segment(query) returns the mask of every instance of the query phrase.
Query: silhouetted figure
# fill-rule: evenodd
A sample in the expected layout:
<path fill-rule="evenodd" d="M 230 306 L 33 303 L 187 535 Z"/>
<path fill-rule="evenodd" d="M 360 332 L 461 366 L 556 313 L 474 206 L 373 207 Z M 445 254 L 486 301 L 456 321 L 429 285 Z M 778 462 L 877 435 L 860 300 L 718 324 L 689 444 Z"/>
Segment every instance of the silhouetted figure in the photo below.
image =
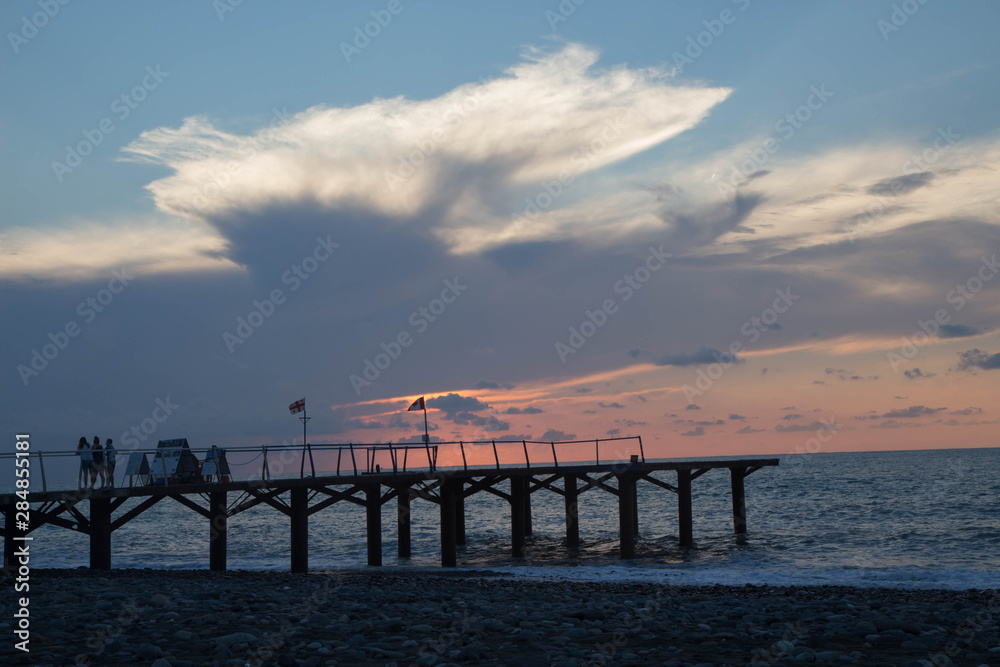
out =
<path fill-rule="evenodd" d="M 93 456 L 86 438 L 81 436 L 78 445 L 77 453 L 80 457 L 80 469 L 78 485 L 78 489 L 83 489 L 87 482 L 87 478 L 92 470 L 93 464 Z"/>
<path fill-rule="evenodd" d="M 108 484 L 111 488 L 115 488 L 115 477 L 116 455 L 116 451 L 113 445 L 112 439 L 108 438 L 104 446 L 107 472 L 107 478 Z"/>
<path fill-rule="evenodd" d="M 91 489 L 95 488 L 95 484 L 99 475 L 101 483 L 100 489 L 104 487 L 105 483 L 104 453 L 98 436 L 94 436 L 92 448 L 93 466 L 91 470 Z"/>

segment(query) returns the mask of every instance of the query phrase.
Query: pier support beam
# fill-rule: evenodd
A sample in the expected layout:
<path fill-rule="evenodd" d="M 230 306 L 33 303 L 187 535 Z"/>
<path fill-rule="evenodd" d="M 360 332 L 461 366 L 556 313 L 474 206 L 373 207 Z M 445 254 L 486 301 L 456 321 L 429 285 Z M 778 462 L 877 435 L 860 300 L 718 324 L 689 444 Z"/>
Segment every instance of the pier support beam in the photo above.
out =
<path fill-rule="evenodd" d="M 730 468 L 731 476 L 732 501 L 733 511 L 734 532 L 737 534 L 744 534 L 747 532 L 746 519 L 745 496 L 744 479 L 746 472 L 746 468 L 737 468 Z"/>
<path fill-rule="evenodd" d="M 635 498 L 636 478 L 628 473 L 617 476 L 618 483 L 619 518 L 620 532 L 620 559 L 630 559 L 635 557 L 636 522 L 635 517 Z"/>
<path fill-rule="evenodd" d="M 525 478 L 525 490 L 526 488 L 524 504 L 525 507 L 524 512 L 525 514 L 524 519 L 525 535 L 528 536 L 532 535 L 532 520 L 531 497 L 530 488 L 531 480 L 530 477 Z"/>
<path fill-rule="evenodd" d="M 455 496 L 456 522 L 456 545 L 466 545 L 465 510 L 464 482 L 460 480 L 456 482 Z"/>
<path fill-rule="evenodd" d="M 308 571 L 308 489 L 304 487 L 297 487 L 290 490 L 291 558 L 291 573 L 303 573 Z"/>
<path fill-rule="evenodd" d="M 575 547 L 579 546 L 579 522 L 577 475 L 566 475 L 564 478 L 564 493 L 566 517 L 566 538 L 567 546 L 571 547 Z"/>
<path fill-rule="evenodd" d="M 442 482 L 439 493 L 440 507 L 441 553 L 442 567 L 457 567 L 457 562 L 457 519 L 458 505 L 457 498 L 461 483 L 454 480 L 447 479 Z"/>
<path fill-rule="evenodd" d="M 111 510 L 109 498 L 91 498 L 90 503 L 90 568 L 103 570 L 111 568 Z"/>
<path fill-rule="evenodd" d="M 511 500 L 512 557 L 521 557 L 525 556 L 526 532 L 525 520 L 529 513 L 526 507 L 526 500 L 529 495 L 528 477 L 520 476 L 515 476 L 510 478 Z"/>
<path fill-rule="evenodd" d="M 365 497 L 367 533 L 367 561 L 369 566 L 382 566 L 381 507 L 381 484 L 366 484 L 364 489 Z"/>
<path fill-rule="evenodd" d="M 398 557 L 401 559 L 411 557 L 411 532 L 410 528 L 411 522 L 410 505 L 411 497 L 409 485 L 396 487 L 397 501 L 397 524 L 398 546 Z"/>
<path fill-rule="evenodd" d="M 636 536 L 638 538 L 639 530 L 638 498 L 637 490 L 638 486 L 637 483 L 638 479 L 635 479 L 632 485 L 633 525 L 633 529 Z"/>
<path fill-rule="evenodd" d="M 688 470 L 677 470 L 677 485 L 679 532 L 679 542 L 681 546 L 689 546 L 693 545 L 692 496 L 691 491 L 692 472 Z"/>
<path fill-rule="evenodd" d="M 211 491 L 209 496 L 210 542 L 210 571 L 225 571 L 227 567 L 227 493 L 223 491 Z"/>

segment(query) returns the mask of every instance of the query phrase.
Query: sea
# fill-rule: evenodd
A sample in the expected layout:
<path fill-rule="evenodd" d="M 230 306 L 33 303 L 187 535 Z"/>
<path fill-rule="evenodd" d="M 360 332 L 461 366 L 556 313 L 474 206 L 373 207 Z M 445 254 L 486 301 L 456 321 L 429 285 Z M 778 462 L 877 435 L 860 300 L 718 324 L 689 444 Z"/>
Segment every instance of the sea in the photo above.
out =
<path fill-rule="evenodd" d="M 645 482 L 639 482 L 639 536 L 636 559 L 625 562 L 618 558 L 617 498 L 596 488 L 580 495 L 580 548 L 566 547 L 563 497 L 543 489 L 532 494 L 533 529 L 524 559 L 510 556 L 510 511 L 507 502 L 489 493 L 474 494 L 466 503 L 467 544 L 458 548 L 460 570 L 488 571 L 507 576 L 598 581 L 637 581 L 687 585 L 837 585 L 863 587 L 973 589 L 1000 589 L 1000 448 L 881 452 L 800 454 L 781 456 L 780 466 L 763 469 L 746 478 L 748 534 L 733 534 L 728 469 L 713 470 L 693 481 L 694 547 L 678 546 L 677 499 L 673 493 Z M 208 569 L 208 520 L 176 502 L 166 498 L 112 534 L 113 568 Z M 229 569 L 288 570 L 290 557 L 288 517 L 263 504 L 229 519 L 228 562 Z M 341 501 L 309 517 L 309 566 L 311 570 L 366 569 L 365 508 Z M 412 558 L 396 558 L 396 502 L 383 505 L 383 569 L 407 571 L 440 568 L 439 507 L 417 498 L 412 501 Z M 33 532 L 32 565 L 37 568 L 74 568 L 88 565 L 88 536 L 50 525 Z M 675 481 L 674 473 L 658 473 L 667 482 Z"/>

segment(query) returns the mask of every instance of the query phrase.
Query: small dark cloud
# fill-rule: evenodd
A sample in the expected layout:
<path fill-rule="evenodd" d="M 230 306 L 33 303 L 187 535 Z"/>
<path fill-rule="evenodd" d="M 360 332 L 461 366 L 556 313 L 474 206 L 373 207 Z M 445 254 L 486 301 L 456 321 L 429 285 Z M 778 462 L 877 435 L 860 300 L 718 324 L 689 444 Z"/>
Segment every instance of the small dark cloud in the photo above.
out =
<path fill-rule="evenodd" d="M 915 418 L 934 414 L 946 410 L 946 408 L 932 408 L 920 405 L 916 405 L 903 409 L 895 409 L 883 414 L 880 418 L 890 419 Z"/>
<path fill-rule="evenodd" d="M 979 407 L 970 407 L 962 409 L 952 411 L 948 414 L 966 416 L 974 414 L 979 414 L 983 413 L 983 409 Z"/>
<path fill-rule="evenodd" d="M 597 414 L 597 411 L 592 409 L 587 409 L 582 411 L 583 414 Z"/>
<path fill-rule="evenodd" d="M 469 425 L 481 427 L 487 431 L 505 431 L 509 430 L 510 426 L 509 422 L 490 416 L 483 417 L 471 412 L 460 412 L 450 417 L 454 423 L 460 425 Z"/>
<path fill-rule="evenodd" d="M 576 393 L 589 393 L 593 391 L 592 388 L 586 387 L 581 387 L 583 388 L 579 388 L 575 389 Z"/>
<path fill-rule="evenodd" d="M 884 180 L 874 184 L 867 189 L 870 194 L 882 196 L 899 196 L 913 191 L 925 186 L 933 180 L 935 174 L 929 170 L 924 172 L 913 173 L 898 177 Z"/>
<path fill-rule="evenodd" d="M 976 349 L 958 353 L 960 360 L 958 366 L 958 370 L 963 371 L 970 371 L 977 368 L 984 370 L 993 370 L 1000 369 L 1000 353 L 990 355 L 989 353 Z"/>
<path fill-rule="evenodd" d="M 577 435 L 570 433 L 566 433 L 560 430 L 548 430 L 538 439 L 542 441 L 559 441 L 574 440 Z"/>
<path fill-rule="evenodd" d="M 793 420 L 800 419 L 802 415 L 794 413 L 791 414 L 783 415 L 782 419 L 785 420 Z"/>
<path fill-rule="evenodd" d="M 737 413 L 730 413 L 727 417 L 731 420 L 744 420 L 747 418 L 746 417 Z"/>
<path fill-rule="evenodd" d="M 540 409 L 532 406 L 521 408 L 515 406 L 511 406 L 505 410 L 505 414 L 536 414 L 544 412 Z"/>
<path fill-rule="evenodd" d="M 911 370 L 904 370 L 904 376 L 912 380 L 934 377 L 937 374 L 928 372 L 928 373 L 923 372 L 920 368 L 916 367 Z"/>
<path fill-rule="evenodd" d="M 939 338 L 958 338 L 974 336 L 985 332 L 983 329 L 967 325 L 957 324 L 942 324 L 938 331 Z"/>
<path fill-rule="evenodd" d="M 448 393 L 450 394 L 429 399 L 425 402 L 427 407 L 442 410 L 448 419 L 453 419 L 455 414 L 462 412 L 473 412 L 481 410 L 489 409 L 489 405 L 474 397 L 462 396 L 456 393 Z"/>
<path fill-rule="evenodd" d="M 634 420 L 630 419 L 616 419 L 615 422 L 627 427 L 645 426 L 648 422 Z"/>
<path fill-rule="evenodd" d="M 720 419 L 715 420 L 696 421 L 692 424 L 703 426 L 707 426 L 724 425 L 724 420 Z"/>
<path fill-rule="evenodd" d="M 632 358 L 636 358 L 640 356 L 642 354 L 641 350 L 637 349 L 633 349 L 628 351 L 628 356 Z"/>
<path fill-rule="evenodd" d="M 613 428 L 606 431 L 606 435 L 615 436 L 617 436 L 620 432 L 620 428 Z"/>
<path fill-rule="evenodd" d="M 749 434 L 763 432 L 767 429 L 758 429 L 752 428 L 749 424 L 735 431 L 738 434 Z"/>
<path fill-rule="evenodd" d="M 686 410 L 700 410 L 702 409 L 699 405 L 691 403 L 687 405 Z"/>
<path fill-rule="evenodd" d="M 676 366 L 681 367 L 715 363 L 722 360 L 728 363 L 733 363 L 734 356 L 728 353 L 723 353 L 714 348 L 702 346 L 693 353 L 681 353 L 664 356 L 655 362 L 659 366 Z M 744 360 L 735 357 L 735 363 L 743 363 Z"/>
<path fill-rule="evenodd" d="M 795 410 L 796 408 L 795 404 L 790 406 L 786 406 L 781 408 L 782 411 L 786 411 Z"/>
<path fill-rule="evenodd" d="M 816 385 L 826 385 L 826 382 L 821 380 L 816 380 L 818 381 L 813 381 L 813 384 Z"/>
<path fill-rule="evenodd" d="M 607 409 L 623 409 L 625 406 L 617 402 L 608 403 L 598 402 L 599 407 Z"/>
<path fill-rule="evenodd" d="M 815 421 L 807 425 L 802 424 L 776 425 L 774 429 L 777 432 L 795 432 L 816 431 L 826 429 L 837 428 L 837 426 L 824 423 L 817 421 Z"/>
<path fill-rule="evenodd" d="M 766 367 L 765 367 L 760 370 L 761 375 L 765 375 L 767 374 L 769 369 Z"/>
<path fill-rule="evenodd" d="M 477 389 L 499 389 L 500 385 L 496 383 L 483 380 L 478 381 L 474 388 Z"/>
<path fill-rule="evenodd" d="M 690 431 L 680 433 L 681 436 L 689 436 L 693 437 L 706 435 L 703 426 L 699 426 L 694 429 Z"/>
<path fill-rule="evenodd" d="M 644 396 L 640 395 L 635 395 L 636 399 L 644 403 L 648 402 L 646 398 Z"/>

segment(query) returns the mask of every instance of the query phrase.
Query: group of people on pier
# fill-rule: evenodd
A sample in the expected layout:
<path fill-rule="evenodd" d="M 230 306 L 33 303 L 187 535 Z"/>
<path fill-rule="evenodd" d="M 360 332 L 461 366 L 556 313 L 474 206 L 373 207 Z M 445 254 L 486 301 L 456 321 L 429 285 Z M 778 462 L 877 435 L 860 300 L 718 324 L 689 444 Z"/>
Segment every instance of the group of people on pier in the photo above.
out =
<path fill-rule="evenodd" d="M 108 438 L 102 448 L 99 436 L 94 436 L 92 445 L 88 443 L 86 437 L 80 437 L 77 452 L 80 457 L 80 468 L 78 484 L 78 489 L 86 488 L 89 474 L 89 488 L 94 490 L 96 482 L 100 479 L 100 488 L 114 488 L 114 477 L 116 462 L 116 453 L 112 439 Z"/>

